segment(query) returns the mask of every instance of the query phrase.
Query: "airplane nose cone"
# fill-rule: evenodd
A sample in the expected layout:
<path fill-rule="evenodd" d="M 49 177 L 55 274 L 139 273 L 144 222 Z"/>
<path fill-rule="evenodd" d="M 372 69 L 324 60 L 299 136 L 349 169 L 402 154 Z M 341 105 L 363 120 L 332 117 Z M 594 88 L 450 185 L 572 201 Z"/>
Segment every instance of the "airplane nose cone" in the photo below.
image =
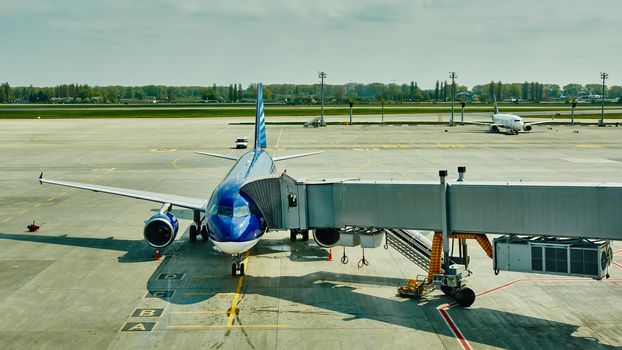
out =
<path fill-rule="evenodd" d="M 242 240 L 247 232 L 249 225 L 249 221 L 248 217 L 228 217 L 216 215 L 209 219 L 210 229 L 214 240 L 222 242 L 233 242 Z"/>

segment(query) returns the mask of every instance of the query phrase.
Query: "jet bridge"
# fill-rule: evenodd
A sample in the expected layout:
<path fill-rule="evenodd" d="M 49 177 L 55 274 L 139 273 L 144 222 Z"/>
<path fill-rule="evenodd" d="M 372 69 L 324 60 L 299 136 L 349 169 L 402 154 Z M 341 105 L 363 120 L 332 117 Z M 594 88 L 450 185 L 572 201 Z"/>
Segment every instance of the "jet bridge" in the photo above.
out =
<path fill-rule="evenodd" d="M 584 276 L 598 279 L 608 276 L 606 272 L 612 258 L 609 240 L 622 240 L 622 184 L 585 183 L 493 182 L 464 182 L 465 167 L 460 167 L 458 181 L 447 181 L 447 170 L 440 171 L 438 182 L 412 181 L 368 181 L 357 179 L 313 180 L 299 181 L 284 173 L 251 180 L 240 189 L 256 203 L 264 216 L 270 229 L 313 230 L 316 242 L 323 246 L 343 245 L 348 246 L 378 247 L 383 238 L 377 235 L 387 235 L 386 242 L 421 267 L 428 270 L 427 285 L 433 280 L 447 294 L 454 295 L 460 303 L 460 295 L 453 292 L 462 290 L 463 284 L 459 264 L 468 267 L 465 238 L 475 238 L 493 259 L 493 267 L 497 273 L 501 270 Z M 458 239 L 464 248 L 464 254 L 457 258 L 449 256 L 449 239 Z M 436 232 L 433 243 L 415 235 L 409 235 L 407 230 L 423 230 Z M 492 248 L 485 234 L 498 234 Z M 442 254 L 434 252 L 434 245 L 440 249 L 442 243 Z"/>

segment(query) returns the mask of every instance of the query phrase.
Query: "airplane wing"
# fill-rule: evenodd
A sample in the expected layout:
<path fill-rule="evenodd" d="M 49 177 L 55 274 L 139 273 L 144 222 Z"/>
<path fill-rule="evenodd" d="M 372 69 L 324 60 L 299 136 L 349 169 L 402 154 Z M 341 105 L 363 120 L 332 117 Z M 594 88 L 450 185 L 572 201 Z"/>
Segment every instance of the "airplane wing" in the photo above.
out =
<path fill-rule="evenodd" d="M 300 154 L 292 155 L 277 157 L 273 157 L 274 162 L 295 158 L 309 156 L 317 154 L 323 153 L 323 151 L 316 151 L 318 152 L 313 152 Z"/>
<path fill-rule="evenodd" d="M 464 124 L 481 125 L 485 126 L 489 126 L 493 124 L 492 122 L 488 121 L 464 121 Z M 457 122 L 453 121 L 456 123 L 460 123 L 461 122 Z"/>
<path fill-rule="evenodd" d="M 543 120 L 545 121 L 529 122 L 524 122 L 525 124 L 532 125 L 545 124 L 550 123 L 555 121 L 551 120 Z"/>
<path fill-rule="evenodd" d="M 218 154 L 205 152 L 197 151 L 194 152 L 194 153 L 202 155 L 210 156 L 224 159 L 237 161 L 239 158 L 231 156 Z"/>
<path fill-rule="evenodd" d="M 137 190 L 128 189 L 104 186 L 66 181 L 43 178 L 43 172 L 38 179 L 41 184 L 46 183 L 56 185 L 76 188 L 122 196 L 160 203 L 169 203 L 175 206 L 194 210 L 205 211 L 206 200 L 197 198 L 187 197 L 160 193 Z"/>

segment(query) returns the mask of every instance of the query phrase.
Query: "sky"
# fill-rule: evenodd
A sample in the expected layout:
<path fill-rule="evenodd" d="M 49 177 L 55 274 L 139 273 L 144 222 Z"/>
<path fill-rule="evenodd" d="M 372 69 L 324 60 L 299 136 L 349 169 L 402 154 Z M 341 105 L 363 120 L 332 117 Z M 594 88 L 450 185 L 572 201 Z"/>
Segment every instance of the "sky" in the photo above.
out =
<path fill-rule="evenodd" d="M 456 71 L 458 84 L 468 86 L 493 81 L 512 82 L 535 81 L 564 85 L 573 82 L 584 84 L 600 82 L 600 71 L 609 73 L 608 85 L 622 85 L 622 0 L 581 1 L 571 0 L 471 0 L 467 1 L 449 0 L 306 0 L 148 0 L 0 0 L 0 82 L 8 82 L 13 86 L 51 86 L 63 83 L 76 83 L 94 85 L 228 85 L 232 83 L 248 84 L 252 82 L 313 84 L 318 82 L 318 71 L 327 72 L 326 84 L 361 83 L 409 83 L 414 80 L 423 88 L 433 88 L 436 80 L 448 80 L 450 71 Z"/>

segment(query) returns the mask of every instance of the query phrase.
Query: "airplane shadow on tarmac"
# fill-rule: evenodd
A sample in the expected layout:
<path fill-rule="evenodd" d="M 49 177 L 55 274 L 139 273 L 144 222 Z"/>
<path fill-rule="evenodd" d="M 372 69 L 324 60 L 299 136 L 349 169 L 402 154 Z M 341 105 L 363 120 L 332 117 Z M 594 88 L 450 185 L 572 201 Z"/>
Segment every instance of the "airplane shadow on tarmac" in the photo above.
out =
<path fill-rule="evenodd" d="M 437 310 L 438 306 L 451 302 L 449 298 L 441 294 L 432 294 L 419 301 L 372 296 L 359 292 L 349 285 L 389 286 L 396 287 L 404 283 L 403 279 L 375 276 L 345 274 L 319 271 L 299 276 L 252 276 L 252 262 L 242 285 L 237 311 L 244 307 L 245 297 L 251 295 L 260 295 L 348 315 L 341 320 L 348 322 L 364 318 L 454 338 L 453 334 Z M 173 304 L 191 304 L 203 302 L 218 294 L 235 291 L 239 278 L 229 275 L 231 258 L 215 250 L 211 242 L 188 243 L 186 229 L 181 238 L 162 252 L 165 256 L 148 281 L 146 286 L 149 293 Z M 527 346 L 538 348 L 556 346 L 585 349 L 589 348 L 618 349 L 615 347 L 600 343 L 595 338 L 572 336 L 579 328 L 574 325 L 486 308 L 477 308 L 477 300 L 474 308 L 452 308 L 449 312 L 467 341 L 508 349 L 523 349 Z M 136 263 L 153 260 L 155 251 L 140 239 L 90 238 L 0 233 L 0 239 L 110 250 L 126 253 L 118 258 L 119 263 Z M 252 259 L 274 259 L 270 254 L 290 252 L 289 260 L 296 262 L 326 259 L 326 251 L 313 244 L 291 242 L 287 238 L 263 240 L 251 251 Z M 245 324 L 240 314 L 236 313 L 235 324 Z M 182 275 L 182 279 L 170 280 L 165 276 Z M 173 293 L 160 298 L 165 291 Z M 208 275 L 210 278 L 194 278 Z M 302 313 L 306 311 L 286 311 Z"/>

